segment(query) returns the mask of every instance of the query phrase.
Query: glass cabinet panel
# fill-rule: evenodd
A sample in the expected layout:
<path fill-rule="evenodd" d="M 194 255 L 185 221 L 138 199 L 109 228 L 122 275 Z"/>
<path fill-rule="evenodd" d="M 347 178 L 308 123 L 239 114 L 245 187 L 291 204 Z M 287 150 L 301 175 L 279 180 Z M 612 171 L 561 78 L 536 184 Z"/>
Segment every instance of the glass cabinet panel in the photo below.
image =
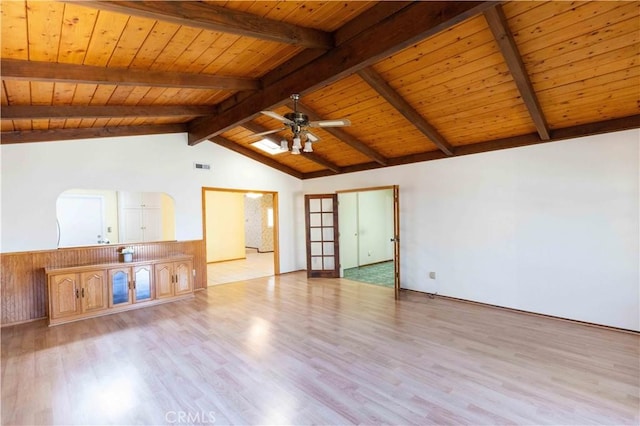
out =
<path fill-rule="evenodd" d="M 129 274 L 122 270 L 118 270 L 113 272 L 110 277 L 112 294 L 112 305 L 116 305 L 125 303 L 129 303 Z"/>
<path fill-rule="evenodd" d="M 140 266 L 135 268 L 134 276 L 135 284 L 135 301 L 151 300 L 152 296 L 151 291 L 152 290 L 151 283 L 151 266 Z"/>

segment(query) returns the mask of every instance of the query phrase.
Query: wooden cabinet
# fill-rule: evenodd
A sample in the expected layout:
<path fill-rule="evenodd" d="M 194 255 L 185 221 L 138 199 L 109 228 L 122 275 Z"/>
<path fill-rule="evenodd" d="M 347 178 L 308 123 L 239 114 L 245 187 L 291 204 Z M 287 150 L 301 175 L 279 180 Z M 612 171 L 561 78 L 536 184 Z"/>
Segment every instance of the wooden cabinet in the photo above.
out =
<path fill-rule="evenodd" d="M 169 301 L 176 299 L 193 296 L 193 262 L 191 256 L 135 262 L 126 264 L 121 263 L 45 269 L 47 277 L 49 301 L 49 326 L 95 316 L 108 314 Z"/>
<path fill-rule="evenodd" d="M 133 303 L 139 303 L 153 300 L 154 296 L 153 264 L 134 266 L 132 269 L 133 277 L 132 295 L 133 299 Z"/>
<path fill-rule="evenodd" d="M 107 284 L 104 271 L 89 271 L 80 274 L 81 288 L 80 293 L 81 299 L 82 312 L 85 313 L 99 312 L 108 308 Z"/>
<path fill-rule="evenodd" d="M 153 300 L 154 279 L 153 278 L 153 264 L 149 263 L 128 267 L 122 267 L 109 269 L 108 273 L 109 279 L 109 306 L 111 307 L 143 302 Z"/>
<path fill-rule="evenodd" d="M 79 292 L 80 285 L 79 280 L 79 274 L 75 273 L 70 273 L 52 276 L 49 281 L 49 291 L 50 313 L 50 318 L 63 318 L 75 316 L 81 313 L 80 307 Z"/>
<path fill-rule="evenodd" d="M 107 301 L 106 283 L 104 271 L 91 271 L 79 273 L 65 273 L 52 276 L 50 280 L 49 292 L 50 306 L 50 317 L 58 319 L 78 316 L 86 313 L 91 314 L 107 309 L 108 306 Z"/>
<path fill-rule="evenodd" d="M 178 260 L 180 261 L 158 263 L 154 265 L 154 272 L 156 279 L 156 297 L 159 299 L 183 295 L 192 293 L 193 289 L 192 270 L 192 260 Z"/>

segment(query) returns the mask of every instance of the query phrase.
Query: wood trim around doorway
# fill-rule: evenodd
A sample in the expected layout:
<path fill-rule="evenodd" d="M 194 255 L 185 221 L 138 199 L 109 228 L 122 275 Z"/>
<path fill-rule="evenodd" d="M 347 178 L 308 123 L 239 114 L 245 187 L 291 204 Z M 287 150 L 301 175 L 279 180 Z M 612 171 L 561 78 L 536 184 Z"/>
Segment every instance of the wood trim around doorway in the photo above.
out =
<path fill-rule="evenodd" d="M 280 275 L 279 248 L 279 213 L 278 192 L 270 191 L 247 189 L 224 188 L 212 187 L 202 187 L 201 200 L 203 240 L 206 254 L 206 197 L 205 195 L 207 191 L 224 192 L 246 193 L 269 194 L 273 196 L 273 205 L 274 225 L 273 229 L 274 237 L 273 245 L 274 243 L 274 266 L 273 264 L 274 275 Z"/>

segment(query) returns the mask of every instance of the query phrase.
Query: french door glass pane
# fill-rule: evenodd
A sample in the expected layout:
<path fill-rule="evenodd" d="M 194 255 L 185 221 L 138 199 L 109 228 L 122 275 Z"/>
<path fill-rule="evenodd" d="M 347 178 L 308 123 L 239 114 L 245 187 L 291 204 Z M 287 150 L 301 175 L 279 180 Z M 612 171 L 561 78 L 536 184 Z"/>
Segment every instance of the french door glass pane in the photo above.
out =
<path fill-rule="evenodd" d="M 333 256 L 325 256 L 324 259 L 324 269 L 326 270 L 330 270 L 335 269 L 335 265 L 334 258 Z"/>
<path fill-rule="evenodd" d="M 310 226 L 315 227 L 322 226 L 322 221 L 321 223 L 322 215 L 319 213 L 311 213 L 310 216 Z"/>
<path fill-rule="evenodd" d="M 322 240 L 325 241 L 334 241 L 334 229 L 332 228 L 322 228 Z"/>
<path fill-rule="evenodd" d="M 333 199 L 329 198 L 323 198 L 322 201 L 322 211 L 325 212 L 332 212 L 333 210 Z M 310 200 L 313 201 L 317 201 L 315 200 Z M 310 210 L 313 211 L 315 210 Z"/>
<path fill-rule="evenodd" d="M 321 228 L 313 228 L 311 229 L 310 230 L 310 240 L 313 241 L 322 241 L 322 233 Z"/>
<path fill-rule="evenodd" d="M 325 256 L 328 255 L 334 255 L 334 243 L 332 242 L 328 242 L 323 243 L 323 253 Z"/>
<path fill-rule="evenodd" d="M 323 268 L 322 256 L 313 257 L 312 255 L 311 260 L 311 264 L 312 270 L 322 270 Z"/>
<path fill-rule="evenodd" d="M 323 244 L 319 242 L 311 242 L 311 255 L 314 256 L 319 256 L 323 254 L 322 251 L 322 246 Z"/>
<path fill-rule="evenodd" d="M 322 216 L 322 226 L 333 226 L 333 213 L 323 213 Z"/>
<path fill-rule="evenodd" d="M 321 206 L 320 199 L 310 199 L 309 202 L 309 211 L 312 212 L 320 212 L 321 210 Z"/>

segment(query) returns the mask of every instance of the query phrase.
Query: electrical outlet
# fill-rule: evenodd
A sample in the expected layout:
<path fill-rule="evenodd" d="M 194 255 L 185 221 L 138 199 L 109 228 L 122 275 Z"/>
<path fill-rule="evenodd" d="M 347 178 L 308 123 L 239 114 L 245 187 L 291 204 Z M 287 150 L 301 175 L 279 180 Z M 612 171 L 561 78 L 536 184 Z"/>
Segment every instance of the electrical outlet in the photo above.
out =
<path fill-rule="evenodd" d="M 429 273 L 429 278 L 432 279 L 436 279 L 436 272 L 432 272 L 434 271 L 430 272 Z"/>

